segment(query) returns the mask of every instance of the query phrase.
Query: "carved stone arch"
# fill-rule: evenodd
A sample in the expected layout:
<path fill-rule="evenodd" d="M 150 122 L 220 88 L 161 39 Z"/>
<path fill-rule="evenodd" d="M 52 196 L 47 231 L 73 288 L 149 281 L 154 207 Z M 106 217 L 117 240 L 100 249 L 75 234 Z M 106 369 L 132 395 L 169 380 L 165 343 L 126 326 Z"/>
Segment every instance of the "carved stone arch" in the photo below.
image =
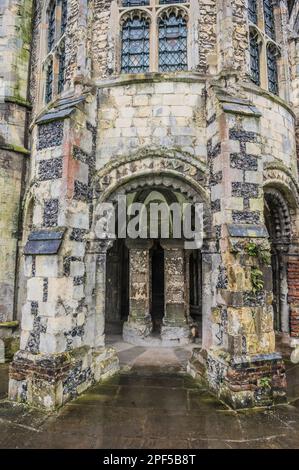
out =
<path fill-rule="evenodd" d="M 126 194 L 138 191 L 146 191 L 150 188 L 174 191 L 178 191 L 183 194 L 188 201 L 203 203 L 204 207 L 204 224 L 206 235 L 209 236 L 211 232 L 211 219 L 209 199 L 207 188 L 207 173 L 206 166 L 188 154 L 182 154 L 176 150 L 169 149 L 159 153 L 155 150 L 148 149 L 144 149 L 136 154 L 110 162 L 101 169 L 96 177 L 96 181 L 94 224 L 97 216 L 97 208 L 99 203 L 109 201 L 115 203 L 119 194 Z"/>
<path fill-rule="evenodd" d="M 260 30 L 254 24 L 250 24 L 249 27 L 249 37 L 252 34 L 257 37 L 258 41 L 258 43 L 260 46 L 261 47 L 264 41 L 264 38 Z"/>
<path fill-rule="evenodd" d="M 152 20 L 152 16 L 150 12 L 146 9 L 141 7 L 137 7 L 131 10 L 121 12 L 120 17 L 120 27 L 122 28 L 124 24 L 128 19 L 133 20 L 136 16 L 140 19 L 147 19 L 150 23 Z"/>
<path fill-rule="evenodd" d="M 160 8 L 157 13 L 157 19 L 158 23 L 161 17 L 165 16 L 169 16 L 173 13 L 177 16 L 181 15 L 186 21 L 188 24 L 189 18 L 189 12 L 187 7 L 183 5 L 177 4 L 178 5 L 168 6 L 170 5 L 165 5 Z"/>
<path fill-rule="evenodd" d="M 284 226 L 288 227 L 290 238 L 298 237 L 299 192 L 299 187 L 297 182 L 290 171 L 290 170 L 281 165 L 273 163 L 268 163 L 264 169 L 264 192 L 270 194 L 267 199 L 272 198 L 273 204 L 276 204 L 277 210 L 280 208 L 280 217 L 285 217 L 281 214 L 288 214 L 288 219 L 283 222 Z"/>
<path fill-rule="evenodd" d="M 265 210 L 269 213 L 267 218 L 270 223 L 268 229 L 270 232 L 269 234 L 272 239 L 278 241 L 282 241 L 282 240 L 286 242 L 290 240 L 292 231 L 291 217 L 290 216 L 289 208 L 284 198 L 280 192 L 275 188 L 270 186 L 266 186 L 264 190 L 265 200 Z"/>
<path fill-rule="evenodd" d="M 145 171 L 149 170 L 153 173 L 158 173 L 161 171 L 175 171 L 184 176 L 189 177 L 195 182 L 199 183 L 202 188 L 208 187 L 208 169 L 206 164 L 196 159 L 190 154 L 186 152 L 182 152 L 177 149 L 167 148 L 158 149 L 147 147 L 131 154 L 108 162 L 98 173 L 96 177 L 96 188 L 97 193 L 96 198 L 101 193 L 109 186 L 117 183 L 120 178 L 127 176 L 134 176 L 137 171 Z"/>

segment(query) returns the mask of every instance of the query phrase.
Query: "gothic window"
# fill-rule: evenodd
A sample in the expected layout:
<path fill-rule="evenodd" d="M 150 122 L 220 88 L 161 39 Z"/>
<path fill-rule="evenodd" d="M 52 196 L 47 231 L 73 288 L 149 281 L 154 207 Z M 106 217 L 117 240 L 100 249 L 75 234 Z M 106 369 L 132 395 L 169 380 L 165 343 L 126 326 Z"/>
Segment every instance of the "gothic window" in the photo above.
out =
<path fill-rule="evenodd" d="M 65 43 L 66 42 L 62 41 L 59 52 L 59 64 L 58 83 L 58 93 L 60 93 L 63 91 L 65 80 Z"/>
<path fill-rule="evenodd" d="M 61 3 L 61 34 L 64 34 L 66 28 L 67 22 L 67 0 L 62 0 Z"/>
<path fill-rule="evenodd" d="M 252 23 L 257 24 L 258 19 L 257 6 L 257 0 L 248 0 L 248 15 L 249 19 Z"/>
<path fill-rule="evenodd" d="M 256 31 L 252 30 L 250 33 L 250 59 L 251 77 L 252 81 L 257 85 L 260 85 L 260 54 L 259 37 Z"/>
<path fill-rule="evenodd" d="M 52 100 L 53 84 L 53 61 L 51 57 L 47 65 L 46 76 L 46 84 L 45 99 L 46 103 L 48 103 Z"/>
<path fill-rule="evenodd" d="M 120 48 L 120 72 L 125 73 L 166 72 L 174 72 L 188 70 L 188 56 L 187 52 L 188 36 L 188 13 L 190 5 L 189 0 L 119 0 L 121 24 L 120 29 L 121 30 L 120 37 L 121 41 Z"/>
<path fill-rule="evenodd" d="M 278 67 L 279 47 L 275 37 L 275 27 L 274 0 L 248 0 L 249 37 L 250 76 L 253 82 L 263 88 L 268 89 L 271 93 L 278 94 L 279 89 L 278 85 L 279 69 Z"/>
<path fill-rule="evenodd" d="M 149 28 L 150 26 L 148 17 L 135 14 L 124 21 L 122 28 L 122 54 L 121 59 L 122 63 L 121 68 L 122 72 L 127 73 L 143 73 L 149 71 L 149 38 L 150 32 Z"/>
<path fill-rule="evenodd" d="M 50 1 L 47 11 L 47 51 L 43 66 L 45 73 L 45 90 L 44 94 L 46 103 L 49 103 L 57 94 L 63 91 L 65 79 L 65 34 L 67 23 L 67 0 L 50 0 Z"/>
<path fill-rule="evenodd" d="M 267 56 L 268 78 L 268 83 L 269 91 L 275 94 L 278 94 L 278 80 L 277 59 L 278 51 L 274 44 L 269 44 L 267 48 Z"/>
<path fill-rule="evenodd" d="M 49 53 L 52 49 L 55 41 L 55 33 L 56 11 L 56 3 L 55 1 L 51 1 L 48 12 L 48 49 Z"/>
<path fill-rule="evenodd" d="M 273 8 L 272 0 L 263 0 L 264 18 L 265 28 L 265 32 L 267 35 L 273 39 L 275 39 L 275 24 Z"/>
<path fill-rule="evenodd" d="M 171 11 L 170 14 L 167 10 L 159 20 L 159 70 L 163 72 L 173 72 L 187 69 L 187 24 L 185 19 L 180 12 Z"/>

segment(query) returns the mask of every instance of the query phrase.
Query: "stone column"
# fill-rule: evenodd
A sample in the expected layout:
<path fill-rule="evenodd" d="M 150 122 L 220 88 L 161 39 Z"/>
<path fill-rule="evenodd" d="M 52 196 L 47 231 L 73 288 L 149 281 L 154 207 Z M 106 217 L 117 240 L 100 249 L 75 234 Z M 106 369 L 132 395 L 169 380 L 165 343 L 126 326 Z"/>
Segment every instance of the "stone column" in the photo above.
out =
<path fill-rule="evenodd" d="M 106 300 L 106 296 L 109 300 L 109 295 L 106 294 L 106 272 L 107 250 L 112 246 L 113 242 L 108 240 L 103 240 L 95 243 L 96 257 L 96 277 L 95 288 L 96 292 L 95 311 L 94 348 L 99 348 L 105 345 L 105 320 Z"/>
<path fill-rule="evenodd" d="M 136 344 L 143 344 L 144 338 L 150 334 L 152 329 L 152 325 L 150 313 L 150 284 L 151 274 L 150 251 L 152 244 L 152 240 L 141 240 L 127 240 L 126 244 L 129 249 L 129 319 L 124 323 L 123 332 L 123 336 L 124 340 Z"/>
<path fill-rule="evenodd" d="M 188 344 L 190 334 L 187 322 L 186 292 L 185 288 L 186 284 L 186 274 L 185 257 L 183 241 L 171 240 L 161 242 L 164 252 L 165 291 L 164 289 L 165 314 L 163 320 L 163 325 L 161 331 L 162 342 L 166 345 L 184 344 Z"/>
<path fill-rule="evenodd" d="M 275 337 L 273 325 L 272 288 L 272 275 L 268 237 L 263 216 L 264 201 L 262 188 L 263 182 L 262 152 L 260 130 L 260 112 L 250 102 L 234 97 L 234 103 L 228 101 L 224 103 L 221 97 L 215 102 L 218 114 L 207 128 L 208 142 L 208 157 L 210 162 L 211 180 L 211 201 L 213 212 L 213 227 L 215 231 L 215 247 L 217 252 L 209 261 L 213 270 L 211 287 L 212 297 L 209 307 L 211 338 L 204 342 L 205 350 L 195 351 L 189 365 L 189 370 L 207 381 L 211 389 L 234 408 L 269 405 L 285 400 L 286 389 L 285 368 L 280 354 L 275 351 Z"/>

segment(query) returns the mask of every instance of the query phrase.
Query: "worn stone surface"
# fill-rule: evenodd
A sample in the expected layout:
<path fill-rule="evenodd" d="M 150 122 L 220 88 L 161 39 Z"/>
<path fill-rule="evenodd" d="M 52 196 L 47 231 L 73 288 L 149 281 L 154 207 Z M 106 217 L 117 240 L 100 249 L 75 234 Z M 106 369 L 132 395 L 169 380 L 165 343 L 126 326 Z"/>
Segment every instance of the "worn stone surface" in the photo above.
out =
<path fill-rule="evenodd" d="M 275 328 L 295 347 L 298 336 L 298 223 L 299 193 L 296 151 L 298 147 L 298 43 L 297 5 L 288 18 L 285 1 L 275 3 L 276 36 L 274 42 L 281 52 L 277 62 L 278 94 L 270 93 L 266 65 L 266 47 L 261 48 L 261 87 L 254 85 L 250 78 L 249 30 L 256 28 L 247 20 L 246 0 L 215 1 L 191 0 L 184 5 L 164 5 L 170 14 L 179 12 L 187 20 L 187 70 L 161 73 L 156 49 L 151 52 L 149 70 L 145 73 L 121 74 L 121 28 L 126 16 L 121 17 L 117 0 L 92 0 L 86 5 L 78 0 L 67 1 L 67 23 L 63 37 L 55 36 L 55 53 L 45 58 L 41 42 L 45 39 L 48 19 L 42 1 L 36 1 L 31 12 L 31 2 L 26 0 L 16 7 L 14 1 L 5 7 L 0 36 L 0 53 L 5 46 L 11 52 L 7 36 L 16 47 L 7 62 L 8 91 L 0 108 L 1 175 L 0 180 L 0 322 L 21 318 L 21 346 L 11 367 L 11 397 L 49 407 L 63 403 L 85 389 L 105 367 L 107 357 L 96 356 L 105 346 L 105 336 L 113 313 L 114 326 L 133 342 L 169 345 L 202 339 L 210 386 L 223 397 L 220 378 L 231 372 L 230 389 L 244 380 L 246 387 L 253 377 L 249 366 L 238 372 L 234 364 L 254 364 L 254 374 L 260 375 L 255 357 L 264 356 L 262 384 L 269 384 L 269 395 L 285 390 L 284 366 L 275 355 Z M 137 241 L 113 254 L 117 242 L 99 239 L 102 202 L 117 203 L 119 195 L 126 195 L 127 201 L 143 202 L 158 194 L 168 202 L 201 203 L 203 208 L 203 244 L 199 253 L 190 253 L 184 245 L 148 240 L 142 248 Z M 49 247 L 23 252 L 30 234 L 46 229 L 49 233 L 63 230 L 63 239 L 52 252 Z M 162 275 L 153 283 L 153 243 L 163 246 Z M 54 62 L 51 101 L 45 104 L 46 69 L 53 58 Z M 65 68 L 63 80 L 58 83 L 58 59 L 63 50 L 65 46 Z M 159 4 L 151 1 L 151 7 L 144 6 L 142 15 L 150 12 L 154 21 L 158 22 Z M 155 331 L 155 294 L 160 303 L 159 332 Z M 250 404 L 259 405 L 260 384 L 254 383 L 258 390 Z M 55 361 L 67 355 L 65 370 Z M 24 164 L 27 148 L 31 148 L 30 165 Z M 54 385 L 50 379 L 49 369 L 55 376 Z M 31 72 L 28 82 L 29 52 Z M 45 354 L 49 363 L 42 362 Z M 162 291 L 154 293 L 157 285 Z"/>
<path fill-rule="evenodd" d="M 179 447 L 188 449 L 241 448 L 253 449 L 258 448 L 298 448 L 299 417 L 298 402 L 298 366 L 287 367 L 290 400 L 291 404 L 261 411 L 236 413 L 231 411 L 223 404 L 210 395 L 205 388 L 185 374 L 184 369 L 191 350 L 181 348 L 167 349 L 134 347 L 114 339 L 113 343 L 119 352 L 121 364 L 131 369 L 93 387 L 55 414 L 49 415 L 18 405 L 13 405 L 6 400 L 0 401 L 0 415 L 1 419 L 0 448 L 129 448 L 174 449 Z M 0 365 L 0 393 L 4 393 L 7 386 L 7 378 L 4 367 Z"/>

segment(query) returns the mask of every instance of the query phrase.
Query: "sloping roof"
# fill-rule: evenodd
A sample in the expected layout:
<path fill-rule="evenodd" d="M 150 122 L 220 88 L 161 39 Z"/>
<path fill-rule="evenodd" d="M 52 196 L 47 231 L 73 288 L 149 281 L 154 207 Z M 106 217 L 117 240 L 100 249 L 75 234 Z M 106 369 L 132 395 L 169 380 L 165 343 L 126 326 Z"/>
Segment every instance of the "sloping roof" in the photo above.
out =
<path fill-rule="evenodd" d="M 43 123 L 61 119 L 68 117 L 73 113 L 77 106 L 85 101 L 85 96 L 81 96 L 77 97 L 64 98 L 59 100 L 53 105 L 53 107 L 45 111 L 36 121 L 37 124 L 41 124 Z"/>

